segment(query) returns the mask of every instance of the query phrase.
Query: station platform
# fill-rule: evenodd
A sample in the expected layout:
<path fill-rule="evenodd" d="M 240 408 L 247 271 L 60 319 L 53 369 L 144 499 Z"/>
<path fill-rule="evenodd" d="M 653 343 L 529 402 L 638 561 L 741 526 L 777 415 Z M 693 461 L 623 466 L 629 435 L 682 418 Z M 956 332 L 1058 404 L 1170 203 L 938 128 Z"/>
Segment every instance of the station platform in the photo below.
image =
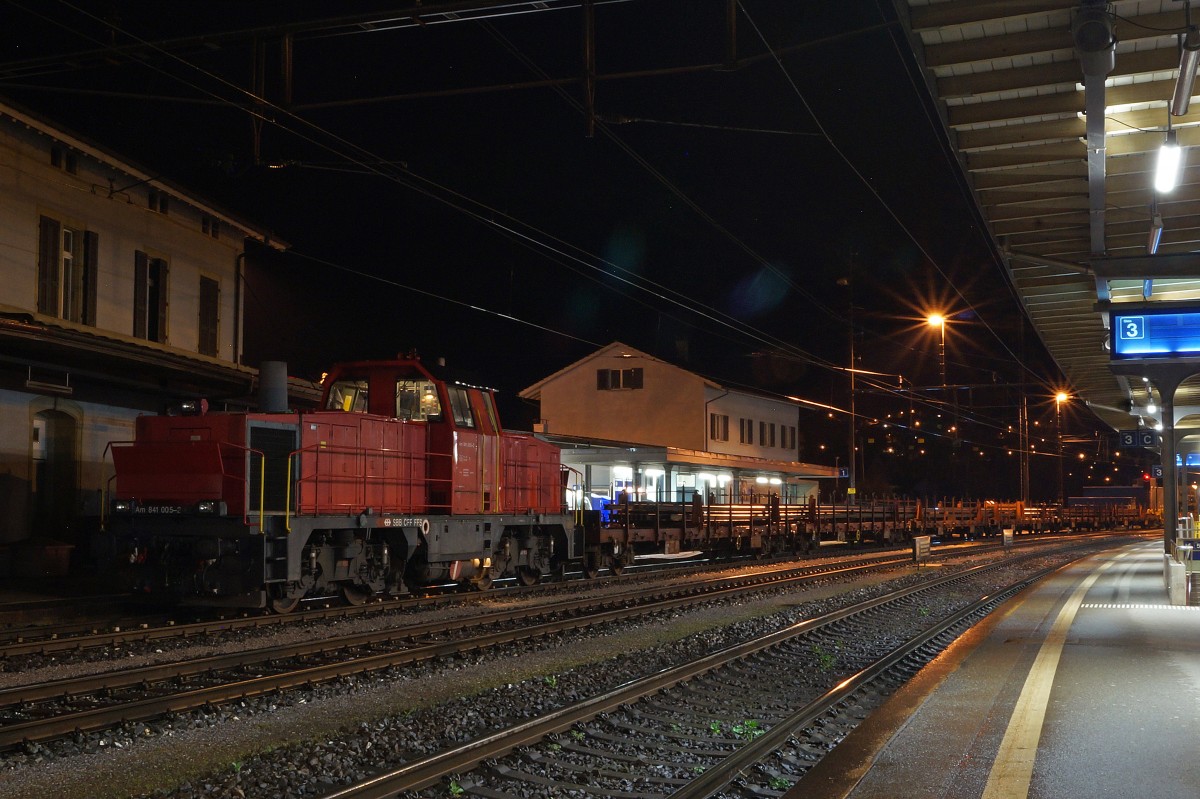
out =
<path fill-rule="evenodd" d="M 1008 799 L 1065 797 L 1162 799 L 1200 796 L 1200 606 L 1170 605 L 1165 587 L 1162 542 L 1146 542 L 1115 549 L 1071 565 L 1023 592 L 942 653 L 864 722 L 786 794 L 785 799 Z"/>

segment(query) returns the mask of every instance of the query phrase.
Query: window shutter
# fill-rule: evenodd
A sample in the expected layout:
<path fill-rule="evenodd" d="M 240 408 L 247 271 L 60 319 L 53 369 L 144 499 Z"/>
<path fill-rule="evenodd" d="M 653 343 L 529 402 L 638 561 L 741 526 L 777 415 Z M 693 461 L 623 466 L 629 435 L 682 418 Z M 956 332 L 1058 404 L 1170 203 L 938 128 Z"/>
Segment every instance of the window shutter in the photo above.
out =
<path fill-rule="evenodd" d="M 165 259 L 155 259 L 159 269 L 158 276 L 158 328 L 156 341 L 165 344 L 168 340 L 168 319 L 167 315 L 168 305 L 169 283 L 168 277 L 169 265 Z"/>
<path fill-rule="evenodd" d="M 145 252 L 136 251 L 135 258 L 134 292 L 133 315 L 133 337 L 145 339 L 147 335 L 147 295 L 149 259 Z"/>
<path fill-rule="evenodd" d="M 597 390 L 606 390 L 610 389 L 610 384 L 609 369 L 597 369 Z"/>
<path fill-rule="evenodd" d="M 218 340 L 219 298 L 219 282 L 209 277 L 201 276 L 200 280 L 199 327 L 198 350 L 201 355 L 217 356 Z"/>
<path fill-rule="evenodd" d="M 643 368 L 632 368 L 634 369 L 625 370 L 622 375 L 622 387 L 632 389 L 643 389 Z"/>
<path fill-rule="evenodd" d="M 43 216 L 39 220 L 39 248 L 38 267 L 37 312 L 58 317 L 59 313 L 58 303 L 60 268 L 61 224 L 56 220 Z"/>
<path fill-rule="evenodd" d="M 82 323 L 91 326 L 96 326 L 97 309 L 98 277 L 99 270 L 98 263 L 98 234 L 92 231 L 85 231 L 84 237 L 82 286 L 83 290 Z"/>

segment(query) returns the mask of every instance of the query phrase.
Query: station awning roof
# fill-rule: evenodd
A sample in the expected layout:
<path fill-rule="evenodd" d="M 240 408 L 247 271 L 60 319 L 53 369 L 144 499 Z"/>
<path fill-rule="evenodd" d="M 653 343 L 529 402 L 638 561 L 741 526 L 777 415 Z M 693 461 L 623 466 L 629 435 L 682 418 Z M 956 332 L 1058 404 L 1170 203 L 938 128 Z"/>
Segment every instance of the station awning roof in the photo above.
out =
<path fill-rule="evenodd" d="M 1170 117 L 1170 127 L 1183 152 L 1183 167 L 1177 188 L 1157 195 L 1153 188 L 1157 152 L 1167 138 L 1168 110 L 1180 65 L 1179 33 L 1185 30 L 1185 3 L 1174 0 L 1119 0 L 1110 4 L 1062 0 L 896 0 L 913 48 L 980 213 L 1033 325 L 1077 395 L 1106 423 L 1118 430 L 1153 423 L 1148 415 L 1128 412 L 1146 406 L 1146 386 L 1136 374 L 1116 375 L 1110 367 L 1105 303 L 1200 300 L 1200 143 L 1200 102 L 1192 102 L 1185 114 Z M 1157 213 L 1163 227 L 1152 270 L 1145 261 Z M 1175 405 L 1200 407 L 1200 388 L 1184 386 Z"/>

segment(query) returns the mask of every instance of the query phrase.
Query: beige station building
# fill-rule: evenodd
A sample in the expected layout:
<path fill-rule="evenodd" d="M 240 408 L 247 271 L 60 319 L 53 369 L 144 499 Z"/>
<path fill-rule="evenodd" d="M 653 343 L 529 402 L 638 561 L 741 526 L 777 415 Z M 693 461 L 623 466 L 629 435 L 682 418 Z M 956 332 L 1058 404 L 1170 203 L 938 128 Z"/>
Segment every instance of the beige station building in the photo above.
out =
<path fill-rule="evenodd" d="M 563 447 L 563 463 L 574 471 L 573 485 L 595 505 L 625 492 L 636 499 L 689 502 L 695 494 L 721 502 L 762 502 L 774 495 L 786 504 L 800 504 L 817 495 L 819 481 L 838 477 L 836 468 L 798 462 L 798 433 L 801 404 L 785 398 L 728 387 L 615 341 L 519 392 L 522 398 L 540 403 L 537 434 Z"/>

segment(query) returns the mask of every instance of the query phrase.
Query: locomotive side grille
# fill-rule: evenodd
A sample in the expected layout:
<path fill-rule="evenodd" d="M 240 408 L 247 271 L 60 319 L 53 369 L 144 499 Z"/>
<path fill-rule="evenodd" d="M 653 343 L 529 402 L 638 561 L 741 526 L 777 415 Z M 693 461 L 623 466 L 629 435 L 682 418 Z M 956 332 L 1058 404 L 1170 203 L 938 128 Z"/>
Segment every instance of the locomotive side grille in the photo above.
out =
<path fill-rule="evenodd" d="M 288 495 L 288 460 L 290 453 L 296 449 L 296 432 L 294 428 L 283 428 L 256 426 L 251 425 L 249 439 L 251 449 L 265 454 L 265 481 L 260 482 L 262 471 L 262 461 L 256 454 L 250 457 L 248 506 L 252 512 L 259 512 L 260 485 L 262 486 L 263 508 L 266 512 L 285 512 Z"/>

